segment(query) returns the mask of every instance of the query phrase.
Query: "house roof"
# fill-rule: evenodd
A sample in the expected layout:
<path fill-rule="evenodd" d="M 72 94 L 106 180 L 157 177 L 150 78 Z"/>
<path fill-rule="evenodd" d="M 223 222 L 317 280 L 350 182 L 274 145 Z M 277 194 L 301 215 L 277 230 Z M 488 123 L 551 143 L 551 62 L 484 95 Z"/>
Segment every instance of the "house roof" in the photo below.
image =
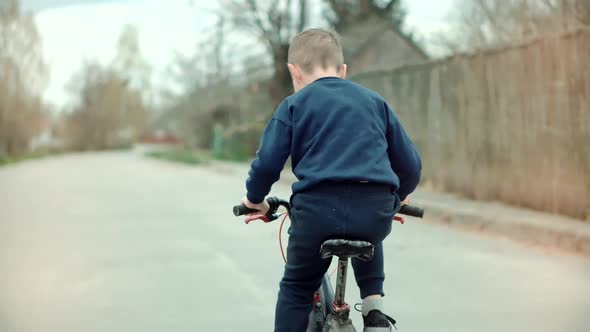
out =
<path fill-rule="evenodd" d="M 401 32 L 399 28 L 389 21 L 376 16 L 372 16 L 364 21 L 350 26 L 342 31 L 340 35 L 342 41 L 344 54 L 344 58 L 354 58 L 360 54 L 375 43 L 382 34 L 388 30 L 392 31 L 403 41 L 421 57 L 425 60 L 430 58 L 428 54 L 410 38 L 405 34 Z"/>

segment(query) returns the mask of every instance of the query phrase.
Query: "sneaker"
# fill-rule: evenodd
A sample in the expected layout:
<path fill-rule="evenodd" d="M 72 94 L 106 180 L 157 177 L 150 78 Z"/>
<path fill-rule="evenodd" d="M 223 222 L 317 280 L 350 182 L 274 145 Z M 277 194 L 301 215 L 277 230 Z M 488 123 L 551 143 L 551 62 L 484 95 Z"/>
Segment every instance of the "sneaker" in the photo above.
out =
<path fill-rule="evenodd" d="M 393 331 L 392 326 L 395 327 L 396 321 L 392 318 L 384 314 L 378 310 L 373 310 L 368 313 L 367 317 L 363 316 L 364 328 L 363 332 L 389 332 Z"/>

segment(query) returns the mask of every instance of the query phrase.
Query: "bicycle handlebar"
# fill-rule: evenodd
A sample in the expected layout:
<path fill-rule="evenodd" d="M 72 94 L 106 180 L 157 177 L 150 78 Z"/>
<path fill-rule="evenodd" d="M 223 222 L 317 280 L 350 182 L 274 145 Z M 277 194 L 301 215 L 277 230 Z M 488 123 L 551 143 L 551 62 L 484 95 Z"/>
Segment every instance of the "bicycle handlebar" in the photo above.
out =
<path fill-rule="evenodd" d="M 276 213 L 279 207 L 282 206 L 286 208 L 289 213 L 290 209 L 290 205 L 288 201 L 283 200 L 276 197 L 270 197 L 266 199 L 270 206 L 269 212 L 265 215 L 269 221 L 277 219 L 280 215 Z M 424 213 L 423 209 L 415 206 L 405 205 L 400 208 L 398 213 L 419 218 L 423 218 Z M 258 210 L 248 208 L 244 204 L 240 204 L 233 207 L 233 212 L 235 216 L 239 216 L 259 212 Z"/>
<path fill-rule="evenodd" d="M 290 212 L 290 205 L 288 201 L 280 199 L 276 197 L 270 197 L 266 200 L 270 207 L 269 211 L 264 215 L 259 216 L 265 218 L 258 218 L 266 222 L 269 222 L 278 219 L 281 215 L 277 213 L 278 207 L 282 206 L 286 208 L 288 213 Z M 233 207 L 233 212 L 235 216 L 247 215 L 248 214 L 260 212 L 260 211 L 248 208 L 244 204 L 240 204 Z M 252 220 L 257 219 L 257 218 L 252 219 L 247 218 L 246 223 L 248 223 Z"/>
<path fill-rule="evenodd" d="M 257 210 L 248 208 L 243 204 L 239 205 L 237 205 L 233 207 L 233 212 L 235 216 L 239 216 L 248 214 L 253 213 L 260 212 Z"/>
<path fill-rule="evenodd" d="M 423 218 L 424 214 L 424 209 L 415 206 L 407 205 L 403 205 L 397 213 L 402 214 L 419 218 Z"/>

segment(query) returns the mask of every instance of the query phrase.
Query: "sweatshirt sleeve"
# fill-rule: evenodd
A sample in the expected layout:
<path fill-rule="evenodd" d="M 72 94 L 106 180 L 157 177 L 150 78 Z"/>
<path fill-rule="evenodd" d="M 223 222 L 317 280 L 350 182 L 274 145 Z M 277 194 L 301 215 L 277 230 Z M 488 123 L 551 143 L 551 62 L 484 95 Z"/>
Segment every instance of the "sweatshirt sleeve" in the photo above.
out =
<path fill-rule="evenodd" d="M 398 177 L 400 182 L 400 186 L 397 192 L 397 194 L 402 201 L 415 190 L 420 180 L 421 172 L 422 168 L 420 156 L 414 145 L 404 130 L 396 115 L 391 109 L 387 103 L 385 103 L 388 124 L 387 125 L 388 152 L 391 165 L 393 170 Z"/>
<path fill-rule="evenodd" d="M 285 100 L 279 107 L 272 118 L 267 125 L 262 136 L 259 148 L 256 154 L 256 159 L 252 162 L 246 183 L 247 195 L 248 200 L 255 204 L 261 203 L 270 191 L 272 186 L 279 178 L 284 165 L 290 154 L 291 148 L 292 127 L 288 114 L 288 107 Z"/>

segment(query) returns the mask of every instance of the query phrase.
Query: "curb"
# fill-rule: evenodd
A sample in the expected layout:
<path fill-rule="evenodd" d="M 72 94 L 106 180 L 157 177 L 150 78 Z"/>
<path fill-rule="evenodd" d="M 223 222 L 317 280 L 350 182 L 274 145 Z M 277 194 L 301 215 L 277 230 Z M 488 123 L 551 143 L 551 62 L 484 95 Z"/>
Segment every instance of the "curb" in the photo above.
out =
<path fill-rule="evenodd" d="M 552 247 L 579 254 L 590 258 L 590 224 L 582 221 L 556 215 L 507 206 L 499 203 L 491 202 L 479 202 L 460 199 L 454 199 L 461 202 L 449 207 L 454 202 L 439 203 L 427 198 L 432 195 L 451 196 L 447 194 L 435 194 L 419 191 L 414 194 L 414 200 L 425 209 L 425 221 L 435 225 L 441 223 L 428 220 L 435 219 L 449 226 L 469 230 L 480 231 L 502 236 L 522 243 Z"/>
<path fill-rule="evenodd" d="M 418 205 L 425 209 L 425 215 L 424 222 L 452 227 L 467 230 L 479 231 L 502 236 L 521 243 L 551 247 L 583 255 L 590 258 L 590 223 L 563 216 L 515 207 L 496 202 L 486 202 L 470 200 L 446 193 L 436 193 L 420 187 L 412 196 L 412 200 Z M 279 183 L 290 186 L 296 179 L 289 169 L 281 173 Z M 249 165 L 224 164 L 235 171 L 246 173 Z"/>

